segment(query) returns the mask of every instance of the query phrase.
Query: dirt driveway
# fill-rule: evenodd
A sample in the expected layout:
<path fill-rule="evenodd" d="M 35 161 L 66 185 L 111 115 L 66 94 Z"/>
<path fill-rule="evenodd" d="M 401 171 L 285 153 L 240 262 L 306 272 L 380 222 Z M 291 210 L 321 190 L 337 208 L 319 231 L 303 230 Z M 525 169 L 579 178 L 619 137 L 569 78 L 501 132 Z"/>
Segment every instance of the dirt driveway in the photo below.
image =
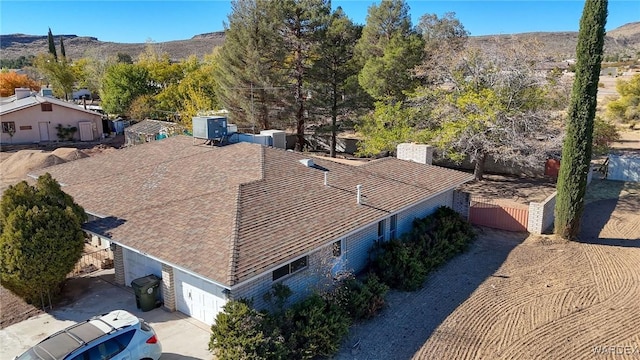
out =
<path fill-rule="evenodd" d="M 429 277 L 423 289 L 414 293 L 392 293 L 389 297 L 390 307 L 377 318 L 353 328 L 336 359 L 558 359 L 627 358 L 640 359 L 640 205 L 640 185 L 607 181 L 594 181 L 590 188 L 581 237 L 584 242 L 568 242 L 555 240 L 551 237 L 530 236 L 523 241 L 512 234 L 486 229 L 468 252 L 457 257 Z"/>

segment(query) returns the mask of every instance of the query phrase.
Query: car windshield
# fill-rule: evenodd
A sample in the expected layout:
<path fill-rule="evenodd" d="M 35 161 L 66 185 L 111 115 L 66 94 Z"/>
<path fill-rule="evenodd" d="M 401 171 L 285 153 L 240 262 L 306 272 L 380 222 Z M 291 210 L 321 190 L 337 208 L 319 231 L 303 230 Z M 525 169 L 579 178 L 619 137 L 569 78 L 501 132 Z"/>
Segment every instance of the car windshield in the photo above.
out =
<path fill-rule="evenodd" d="M 43 360 L 35 354 L 32 348 L 30 350 L 15 358 L 15 360 Z"/>

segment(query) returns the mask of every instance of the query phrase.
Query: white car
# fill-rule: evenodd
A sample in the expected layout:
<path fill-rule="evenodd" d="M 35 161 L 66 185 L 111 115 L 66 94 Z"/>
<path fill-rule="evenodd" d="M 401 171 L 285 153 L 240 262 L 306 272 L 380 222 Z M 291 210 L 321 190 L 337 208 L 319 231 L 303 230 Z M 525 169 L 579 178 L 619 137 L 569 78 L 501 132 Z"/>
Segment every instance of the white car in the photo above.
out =
<path fill-rule="evenodd" d="M 143 320 L 124 310 L 116 310 L 107 314 L 101 315 L 71 326 L 48 337 L 15 359 L 20 360 L 104 360 L 108 359 L 121 360 L 158 360 L 162 352 L 161 346 L 153 329 Z"/>

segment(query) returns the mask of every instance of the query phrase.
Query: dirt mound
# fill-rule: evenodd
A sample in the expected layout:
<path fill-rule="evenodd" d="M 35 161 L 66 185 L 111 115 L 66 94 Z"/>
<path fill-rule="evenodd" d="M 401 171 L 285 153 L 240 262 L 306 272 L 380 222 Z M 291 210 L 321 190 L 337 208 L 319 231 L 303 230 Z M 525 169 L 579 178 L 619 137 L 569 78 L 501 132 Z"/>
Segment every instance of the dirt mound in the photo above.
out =
<path fill-rule="evenodd" d="M 9 157 L 0 164 L 0 178 L 3 183 L 24 180 L 27 175 L 31 172 L 50 166 L 67 162 L 68 161 L 52 153 L 41 150 L 20 150 Z"/>
<path fill-rule="evenodd" d="M 89 157 L 84 151 L 73 148 L 69 148 L 61 147 L 63 148 L 58 148 L 54 150 L 51 154 L 56 156 L 66 161 L 71 161 Z"/>

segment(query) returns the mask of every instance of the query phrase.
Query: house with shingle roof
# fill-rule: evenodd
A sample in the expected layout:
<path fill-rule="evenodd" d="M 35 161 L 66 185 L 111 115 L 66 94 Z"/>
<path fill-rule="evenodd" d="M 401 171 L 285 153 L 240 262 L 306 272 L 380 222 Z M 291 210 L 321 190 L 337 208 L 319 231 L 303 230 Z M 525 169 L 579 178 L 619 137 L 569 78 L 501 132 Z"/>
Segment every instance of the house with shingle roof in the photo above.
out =
<path fill-rule="evenodd" d="M 473 178 L 471 174 L 413 161 L 388 158 L 372 161 L 360 166 L 349 165 L 307 155 L 250 143 L 240 143 L 223 146 L 194 145 L 193 138 L 180 135 L 170 138 L 120 150 L 116 152 L 57 165 L 46 169 L 90 216 L 91 220 L 84 224 L 84 230 L 111 245 L 114 255 L 116 282 L 129 286 L 132 280 L 151 274 L 161 277 L 164 306 L 170 310 L 177 310 L 211 325 L 227 299 L 253 298 L 255 307 L 264 307 L 263 295 L 278 281 L 287 285 L 294 291 L 294 299 L 303 297 L 328 277 L 345 270 L 357 272 L 363 270 L 368 260 L 368 250 L 377 241 L 387 241 L 409 230 L 414 219 L 428 215 L 440 206 L 454 207 L 456 194 L 453 189 Z M 407 151 L 399 151 L 404 158 L 430 163 L 431 152 L 426 145 L 403 144 Z"/>
<path fill-rule="evenodd" d="M 6 145 L 11 144 L 28 144 L 59 141 L 57 128 L 75 128 L 73 139 L 83 141 L 91 141 L 101 138 L 103 133 L 102 115 L 97 112 L 85 109 L 75 104 L 33 92 L 26 88 L 17 88 L 15 94 L 0 104 L 0 115 L 2 128 L 0 134 L 0 144 Z"/>

